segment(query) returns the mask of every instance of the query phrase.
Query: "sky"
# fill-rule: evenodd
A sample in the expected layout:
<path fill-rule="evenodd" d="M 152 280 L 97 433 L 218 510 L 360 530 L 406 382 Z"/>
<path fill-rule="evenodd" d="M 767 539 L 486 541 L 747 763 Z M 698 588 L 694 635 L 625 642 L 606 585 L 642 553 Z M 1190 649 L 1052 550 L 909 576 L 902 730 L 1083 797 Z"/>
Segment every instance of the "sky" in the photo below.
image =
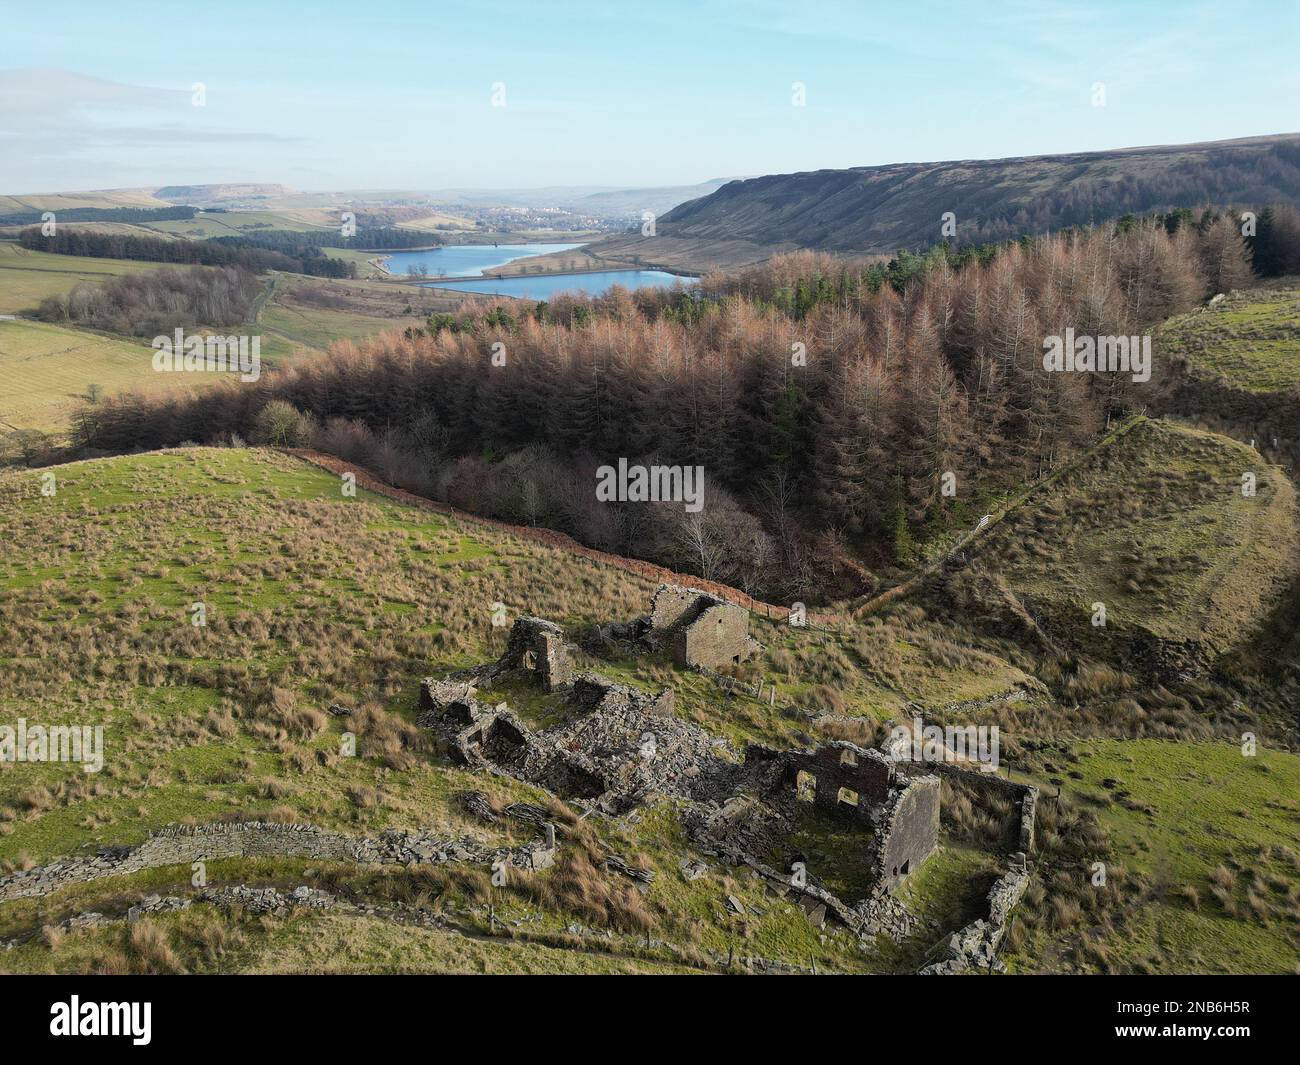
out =
<path fill-rule="evenodd" d="M 0 194 L 222 182 L 279 182 L 302 190 L 662 186 L 719 178 L 898 162 L 1056 153 L 1300 131 L 1300 2 L 1229 0 L 1207 3 L 1002 0 L 995 2 L 723 0 L 584 0 L 361 3 L 223 0 L 220 4 L 50 0 L 32 18 L 7 18 L 0 62 Z"/>

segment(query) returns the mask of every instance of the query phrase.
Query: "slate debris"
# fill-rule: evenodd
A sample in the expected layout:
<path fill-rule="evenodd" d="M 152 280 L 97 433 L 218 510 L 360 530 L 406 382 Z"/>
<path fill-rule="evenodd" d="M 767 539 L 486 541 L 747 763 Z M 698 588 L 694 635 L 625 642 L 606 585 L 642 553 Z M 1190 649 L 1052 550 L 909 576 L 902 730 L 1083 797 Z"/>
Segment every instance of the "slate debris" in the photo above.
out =
<path fill-rule="evenodd" d="M 652 883 L 656 875 L 654 870 L 632 866 L 623 858 L 615 854 L 607 854 L 604 859 L 604 863 L 607 868 L 619 873 L 644 885 Z"/>

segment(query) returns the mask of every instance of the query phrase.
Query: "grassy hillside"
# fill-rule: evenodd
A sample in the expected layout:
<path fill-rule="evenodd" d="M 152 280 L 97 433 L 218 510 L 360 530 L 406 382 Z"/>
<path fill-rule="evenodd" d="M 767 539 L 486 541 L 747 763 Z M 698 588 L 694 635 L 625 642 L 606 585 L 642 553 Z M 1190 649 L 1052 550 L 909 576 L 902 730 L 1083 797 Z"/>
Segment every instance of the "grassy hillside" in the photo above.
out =
<path fill-rule="evenodd" d="M 160 375 L 152 372 L 148 342 L 76 328 L 25 320 L 0 322 L 0 429 L 33 429 L 60 434 L 67 430 L 71 413 L 94 384 L 103 396 L 130 390 L 149 392 L 208 385 L 213 378 L 203 375 Z M 326 349 L 334 340 L 363 338 L 385 330 L 423 326 L 430 312 L 454 310 L 464 299 L 413 286 L 310 278 L 291 274 L 268 275 L 268 296 L 260 305 L 257 320 L 243 328 L 262 337 L 261 353 L 268 365 Z M 158 268 L 162 264 L 64 256 L 31 251 L 0 241 L 0 315 L 30 311 L 46 296 L 65 294 L 78 284 L 100 282 L 121 274 Z M 339 252 L 365 260 L 374 254 Z"/>
<path fill-rule="evenodd" d="M 178 377 L 153 372 L 152 351 L 147 342 L 32 321 L 0 321 L 0 429 L 32 429 L 59 434 L 67 430 L 74 409 L 86 400 L 92 385 L 104 396 L 123 391 L 156 392 L 178 387 Z M 202 387 L 211 382 L 212 375 L 184 375 L 184 387 Z"/>
<path fill-rule="evenodd" d="M 5 473 L 0 522 L 15 541 L 0 567 L 5 594 L 3 717 L 108 715 L 109 744 L 117 749 L 109 791 L 5 825 L 0 854 L 48 857 L 112 832 L 136 839 L 168 819 L 276 804 L 257 798 L 267 778 L 297 771 L 289 766 L 337 744 L 338 725 L 315 708 L 321 700 L 369 698 L 410 711 L 418 679 L 435 662 L 458 663 L 491 641 L 490 604 L 500 598 L 516 605 L 485 545 L 436 515 L 371 498 L 344 499 L 338 478 L 293 460 L 264 452 L 196 450 L 59 466 L 57 497 L 40 497 L 37 472 Z M 361 759 L 337 763 L 327 774 L 307 773 L 277 798 L 290 798 L 306 818 L 379 827 L 393 819 L 437 818 L 451 780 L 390 753 L 405 779 L 385 803 L 370 806 L 356 822 L 347 787 L 367 787 L 386 775 L 381 762 Z M 217 722 L 237 709 L 231 697 L 259 692 L 289 715 L 277 726 Z M 81 783 L 60 767 L 42 766 L 0 778 L 5 801 L 56 783 Z M 572 600 L 574 573 L 564 574 L 554 558 L 536 574 L 550 589 L 539 606 Z M 592 602 L 630 601 L 629 589 L 608 582 L 590 587 Z M 99 646 L 61 640 L 52 657 L 38 647 L 67 625 Z M 89 700 L 71 708 L 58 692 L 72 675 L 80 677 Z M 196 600 L 208 604 L 207 628 L 194 629 L 188 608 Z M 53 523 L 67 531 L 62 544 L 35 530 Z M 13 610 L 23 601 L 33 612 L 21 624 Z M 464 614 L 431 604 L 454 601 L 466 605 Z M 404 727 L 385 716 L 390 739 Z"/>
<path fill-rule="evenodd" d="M 263 353 L 273 357 L 290 356 L 303 349 L 322 350 L 338 339 L 357 339 L 391 329 L 422 327 L 432 312 L 454 310 L 463 298 L 443 296 L 427 289 L 402 284 L 314 278 L 277 273 L 272 294 L 258 313 L 257 327 L 264 337 Z M 373 258 L 375 253 L 345 253 L 365 259 Z"/>
<path fill-rule="evenodd" d="M 1237 745 L 1202 743 L 1094 740 L 1047 753 L 1035 777 L 1049 795 L 1057 789 L 1081 808 L 1092 810 L 1110 838 L 1112 851 L 1093 855 L 1074 872 L 1062 896 L 1067 900 L 1103 893 L 1094 883 L 1093 861 L 1104 861 L 1108 880 L 1132 889 L 1127 902 L 1092 920 L 1072 904 L 1048 907 L 1046 920 L 1033 922 L 1033 903 L 1011 932 L 1017 948 L 1008 961 L 1015 972 L 1057 971 L 1070 948 L 1076 959 L 1063 967 L 1108 971 L 1165 971 L 1207 973 L 1294 973 L 1300 955 L 1300 755 L 1262 749 L 1248 758 Z"/>
<path fill-rule="evenodd" d="M 464 216 L 451 213 L 445 210 L 431 208 L 428 214 L 396 223 L 397 228 L 434 232 L 448 228 L 469 230 L 473 228 L 473 220 Z"/>
<path fill-rule="evenodd" d="M 1158 340 L 1162 356 L 1185 360 L 1193 373 L 1213 378 L 1232 388 L 1258 394 L 1293 393 L 1300 391 L 1300 285 L 1292 279 L 1271 287 L 1233 293 L 1221 303 L 1172 319 L 1161 328 Z"/>
<path fill-rule="evenodd" d="M 1143 633 L 1158 640 L 1201 644 L 1213 656 L 1224 652 L 1257 629 L 1295 571 L 1298 538 L 1295 492 L 1287 477 L 1250 448 L 1229 438 L 1147 419 L 1087 460 L 1082 467 L 1036 495 L 980 541 L 975 554 L 1050 631 L 1091 645 L 1102 638 L 1130 639 Z M 1105 629 L 1092 626 L 1094 603 L 1106 604 Z M 1242 476 L 1248 472 L 1256 477 L 1256 495 L 1242 494 Z"/>
<path fill-rule="evenodd" d="M 248 211 L 236 210 L 201 214 L 192 219 L 151 222 L 143 227 L 161 233 L 197 239 L 226 236 L 255 235 L 260 230 L 285 230 L 303 232 L 330 229 L 339 230 L 339 214 L 321 208 L 283 211 Z"/>
<path fill-rule="evenodd" d="M 81 282 L 95 282 L 128 273 L 157 268 L 163 264 L 135 261 L 68 256 L 28 250 L 14 243 L 0 241 L 0 314 L 15 314 L 35 308 L 43 298 L 53 295 L 64 295 Z"/>
<path fill-rule="evenodd" d="M 641 613 L 654 586 L 643 578 L 489 528 L 370 494 L 346 498 L 335 475 L 272 451 L 194 448 L 56 467 L 57 495 L 42 497 L 38 471 L 0 472 L 0 722 L 103 723 L 107 768 L 93 777 L 70 765 L 12 764 L 0 778 L 0 862 L 20 867 L 105 844 L 135 843 L 167 822 L 263 819 L 305 821 L 357 835 L 418 827 L 505 845 L 528 838 L 527 829 L 477 821 L 458 804 L 456 793 L 478 787 L 496 801 L 551 801 L 531 786 L 452 768 L 414 725 L 418 678 L 490 658 L 502 649 L 505 630 L 490 625 L 493 604 L 558 619 L 570 627 Z M 832 926 L 821 932 L 752 877 L 725 868 L 688 883 L 676 871 L 688 849 L 673 806 L 654 803 L 632 820 L 572 823 L 574 845 L 632 855 L 659 874 L 640 902 L 657 938 L 688 952 L 674 956 L 623 930 L 596 944 L 581 928 L 603 920 L 566 887 L 567 872 L 498 893 L 489 914 L 485 879 L 473 870 L 380 870 L 293 859 L 231 859 L 211 864 L 209 884 L 312 885 L 389 905 L 432 905 L 438 923 L 415 929 L 351 911 L 252 919 L 201 905 L 141 923 L 45 935 L 2 956 L 7 971 L 416 971 L 634 971 L 698 967 L 687 959 L 735 949 L 822 969 L 888 971 L 914 967 L 928 943 L 975 905 L 974 887 L 992 876 L 987 855 L 952 837 L 907 889 L 925 929 L 902 947 L 863 945 Z M 1021 762 L 1050 789 L 1064 783 L 1068 800 L 1095 811 L 1108 839 L 1107 860 L 1132 869 L 1135 888 L 1121 925 L 1145 930 L 1130 943 L 1109 924 L 1094 937 L 1113 965 L 1215 969 L 1249 946 L 1260 969 L 1285 970 L 1286 916 L 1294 906 L 1297 758 L 1269 752 L 1248 764 L 1228 748 L 1097 742 L 1071 753 L 1066 773 L 1046 753 Z M 1033 679 L 910 604 L 843 631 L 798 630 L 754 619 L 766 652 L 743 673 L 778 683 L 778 705 L 723 694 L 709 681 L 658 658 L 604 659 L 586 664 L 645 689 L 674 685 L 680 715 L 732 740 L 793 745 L 821 735 L 869 742 L 885 720 L 1034 684 Z M 0 904 L 0 939 L 91 909 L 109 913 L 145 893 L 185 894 L 189 868 L 169 867 Z M 1018 967 L 1068 968 L 1078 963 L 1086 921 L 1053 925 L 1047 897 L 1027 906 L 1012 961 Z M 847 892 L 857 874 L 834 836 L 811 824 L 802 845 Z M 1229 901 L 1218 900 L 1219 865 L 1237 871 Z M 751 912 L 739 925 L 726 911 L 731 894 Z M 339 753 L 344 730 L 357 734 L 356 757 Z M 522 693 L 502 690 L 497 696 L 532 714 Z M 357 708 L 347 719 L 323 713 L 335 701 Z M 1043 710 L 1036 695 L 1022 705 L 1027 723 Z M 1177 889 L 1200 885 L 1200 909 Z M 206 626 L 192 625 L 194 603 L 205 604 Z M 1185 936 L 1198 939 L 1192 954 L 1171 948 Z"/>
<path fill-rule="evenodd" d="M 453 795 L 473 786 L 500 800 L 547 801 L 532 788 L 502 779 L 485 780 L 430 757 L 424 734 L 412 728 L 419 677 L 487 658 L 502 650 L 504 630 L 491 627 L 492 603 L 557 618 L 572 626 L 643 612 L 653 583 L 549 548 L 378 497 L 344 498 L 336 477 L 288 457 L 261 451 L 196 449 L 57 467 L 58 495 L 41 497 L 38 472 L 0 473 L 0 532 L 10 547 L 0 565 L 0 721 L 104 722 L 109 766 L 96 778 L 68 766 L 23 764 L 0 776 L 0 859 L 22 865 L 105 843 L 137 841 L 171 821 L 263 818 L 304 820 L 358 834 L 390 827 L 431 828 L 510 841 L 519 829 L 487 829 L 463 812 Z M 914 618 L 853 638 L 759 625 L 771 657 L 759 667 L 779 682 L 781 699 L 848 714 L 887 715 L 909 694 L 1011 683 L 1017 673 L 993 659 L 946 646 Z M 684 840 L 671 810 L 655 807 L 634 824 L 599 826 L 604 845 L 649 863 L 660 873 L 647 898 L 664 939 L 724 951 L 736 940 L 720 905 L 729 893 L 754 904 L 749 947 L 765 955 L 838 969 L 895 963 L 863 956 L 852 936 L 818 933 L 793 907 L 769 899 L 760 881 L 726 874 L 688 885 L 676 874 Z M 600 669 L 644 687 L 675 683 L 680 714 L 730 737 L 791 744 L 810 723 L 751 699 L 726 699 L 712 683 L 657 659 L 599 662 Z M 64 893 L 39 904 L 46 915 L 92 908 L 121 884 Z M 546 913 L 537 930 L 560 936 L 571 921 L 590 922 L 579 908 Z M 34 903 L 0 906 L 0 932 L 30 926 Z M 302 864 L 254 870 L 264 880 L 302 882 Z M 498 915 L 537 914 L 527 897 L 497 898 Z M 155 890 L 183 887 L 182 869 L 141 880 Z M 344 727 L 358 733 L 359 757 L 337 756 Z M 335 700 L 359 707 L 345 722 L 322 713 Z M 190 625 L 194 602 L 207 604 L 207 627 Z M 955 667 L 939 688 L 933 682 L 941 659 Z M 269 948 L 262 967 L 293 963 Z M 858 656 L 872 663 L 874 680 L 858 676 Z M 48 965 L 23 953 L 12 964 Z M 340 968 L 359 963 L 351 954 L 334 959 Z M 437 966 L 434 954 L 408 964 Z"/>
<path fill-rule="evenodd" d="M 82 192 L 0 196 L 0 215 L 28 211 L 55 211 L 82 208 L 158 208 L 172 206 L 168 201 L 156 198 L 148 189 L 116 189 Z"/>
<path fill-rule="evenodd" d="M 541 943 L 488 937 L 470 929 L 455 931 L 400 925 L 372 917 L 300 912 L 283 921 L 227 917 L 202 904 L 182 914 L 165 914 L 129 929 L 121 926 L 59 938 L 53 949 L 39 937 L 10 951 L 2 964 L 4 972 L 25 974 L 101 972 L 173 972 L 263 974 L 304 973 L 359 974 L 375 973 L 635 975 L 689 974 L 700 970 L 667 962 L 626 957 L 597 950 L 566 949 Z"/>

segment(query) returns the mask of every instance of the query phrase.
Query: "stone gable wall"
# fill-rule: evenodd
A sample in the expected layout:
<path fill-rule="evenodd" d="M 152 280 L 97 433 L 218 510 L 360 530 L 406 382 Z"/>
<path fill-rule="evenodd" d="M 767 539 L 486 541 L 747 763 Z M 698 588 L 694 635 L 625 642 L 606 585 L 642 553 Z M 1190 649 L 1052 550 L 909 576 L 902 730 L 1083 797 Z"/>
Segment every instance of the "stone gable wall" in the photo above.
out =
<path fill-rule="evenodd" d="M 652 599 L 650 617 L 652 630 L 667 631 L 686 618 L 701 598 L 710 599 L 704 592 L 675 585 L 661 584 Z"/>
<path fill-rule="evenodd" d="M 680 666 L 703 666 L 714 669 L 720 668 L 742 661 L 748 657 L 751 649 L 748 631 L 748 613 L 740 607 L 715 601 L 704 607 L 698 616 L 681 626 L 674 644 L 674 657 Z"/>
<path fill-rule="evenodd" d="M 927 858 L 937 845 L 940 809 L 940 779 L 932 776 L 912 778 L 901 790 L 895 792 L 881 812 L 879 829 L 873 844 L 872 860 L 875 867 L 876 883 L 887 892 L 892 892 Z"/>

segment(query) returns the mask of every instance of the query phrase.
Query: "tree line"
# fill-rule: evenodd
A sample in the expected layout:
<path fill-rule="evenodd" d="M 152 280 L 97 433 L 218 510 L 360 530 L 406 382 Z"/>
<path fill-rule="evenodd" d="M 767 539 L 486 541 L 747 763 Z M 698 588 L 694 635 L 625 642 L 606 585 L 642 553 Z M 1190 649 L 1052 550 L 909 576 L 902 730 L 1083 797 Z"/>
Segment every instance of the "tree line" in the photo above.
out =
<path fill-rule="evenodd" d="M 310 443 L 374 465 L 396 482 L 470 510 L 556 527 L 591 545 L 678 566 L 767 595 L 812 596 L 843 578 L 831 563 L 852 556 L 875 566 L 910 562 L 917 541 L 976 520 L 989 498 L 1052 469 L 1095 440 L 1102 427 L 1161 387 L 1159 358 L 1149 385 L 1121 374 L 1049 373 L 1043 367 L 1044 339 L 1053 335 L 1136 336 L 1219 291 L 1252 283 L 1251 249 L 1236 215 L 1212 212 L 1190 225 L 1159 216 L 1011 243 L 953 266 L 946 251 L 932 253 L 898 285 L 890 280 L 890 264 L 852 262 L 808 252 L 782 256 L 745 271 L 707 276 L 690 290 L 617 290 L 598 298 L 564 296 L 539 305 L 510 304 L 430 322 L 430 328 L 335 344 L 326 356 L 266 375 L 256 388 L 225 387 L 192 397 L 124 398 L 85 410 L 77 427 L 81 444 L 110 451 L 247 437 L 272 442 Z M 621 457 L 643 464 L 704 466 L 706 509 L 694 516 L 671 504 L 598 503 L 594 470 Z M 1272 247 L 1289 262 L 1300 250 L 1293 210 L 1276 210 Z"/>
<path fill-rule="evenodd" d="M 391 227 L 358 227 L 353 237 L 344 237 L 338 229 L 305 231 L 277 230 L 260 230 L 240 235 L 214 237 L 209 240 L 238 246 L 266 248 L 283 252 L 289 255 L 299 255 L 304 247 L 327 248 L 331 247 L 368 251 L 379 251 L 428 248 L 440 246 L 438 239 L 430 233 Z"/>
<path fill-rule="evenodd" d="M 175 269 L 166 267 L 155 270 L 119 276 L 102 283 L 79 283 L 67 295 L 52 295 L 42 300 L 35 314 L 41 321 L 67 323 L 134 336 L 149 337 L 170 333 L 177 327 L 192 331 L 205 327 L 230 328 L 247 320 L 263 284 L 249 271 L 238 267 Z"/>
<path fill-rule="evenodd" d="M 39 228 L 33 227 L 21 230 L 18 238 L 20 246 L 33 250 L 67 255 L 208 266 L 237 267 L 256 272 L 272 269 L 331 278 L 352 278 L 356 276 L 356 264 L 326 256 L 320 248 L 303 244 L 295 246 L 293 253 L 262 248 L 242 237 L 218 241 L 206 240 L 171 239 L 114 233 L 100 233 L 61 227 L 51 236 L 44 236 Z"/>

